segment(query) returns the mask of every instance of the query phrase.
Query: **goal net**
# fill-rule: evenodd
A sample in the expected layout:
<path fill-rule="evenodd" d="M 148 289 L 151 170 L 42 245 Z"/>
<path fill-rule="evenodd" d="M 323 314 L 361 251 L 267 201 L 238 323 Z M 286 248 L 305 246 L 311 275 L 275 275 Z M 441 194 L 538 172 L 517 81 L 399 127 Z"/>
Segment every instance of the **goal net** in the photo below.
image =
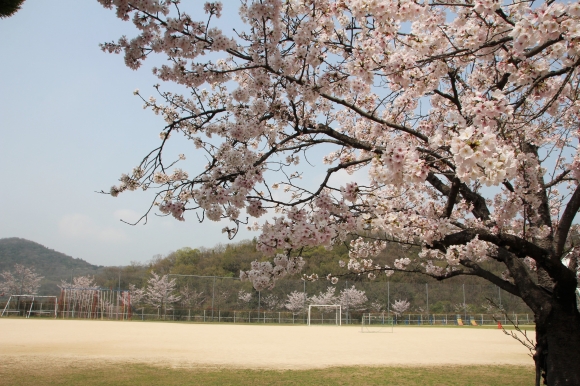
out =
<path fill-rule="evenodd" d="M 369 313 L 364 315 L 364 312 L 362 316 L 361 327 L 361 332 L 366 333 L 393 333 L 393 325 L 394 325 L 392 316 L 388 315 L 381 314 L 375 315 Z"/>
<path fill-rule="evenodd" d="M 308 325 L 314 324 L 325 324 L 325 319 L 327 324 L 332 324 L 341 325 L 341 317 L 342 319 L 341 306 L 339 305 L 309 305 L 308 312 Z M 334 316 L 332 314 L 334 310 Z"/>
<path fill-rule="evenodd" d="M 56 296 L 19 295 L 11 295 L 8 300 L 0 315 L 1 317 L 10 316 L 24 316 L 29 319 L 32 316 L 40 316 L 57 317 L 58 301 Z"/>

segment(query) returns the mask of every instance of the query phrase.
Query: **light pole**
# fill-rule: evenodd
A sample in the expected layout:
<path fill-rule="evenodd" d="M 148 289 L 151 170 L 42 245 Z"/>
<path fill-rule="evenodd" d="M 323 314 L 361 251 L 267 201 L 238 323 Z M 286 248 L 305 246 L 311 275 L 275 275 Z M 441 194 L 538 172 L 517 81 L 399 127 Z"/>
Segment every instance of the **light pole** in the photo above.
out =
<path fill-rule="evenodd" d="M 465 291 L 465 284 L 463 284 L 463 303 L 464 313 L 464 317 L 465 321 L 467 319 L 466 316 L 466 308 Z"/>
<path fill-rule="evenodd" d="M 429 296 L 428 287 L 428 283 L 426 283 L 426 308 L 427 316 L 429 319 Z"/>

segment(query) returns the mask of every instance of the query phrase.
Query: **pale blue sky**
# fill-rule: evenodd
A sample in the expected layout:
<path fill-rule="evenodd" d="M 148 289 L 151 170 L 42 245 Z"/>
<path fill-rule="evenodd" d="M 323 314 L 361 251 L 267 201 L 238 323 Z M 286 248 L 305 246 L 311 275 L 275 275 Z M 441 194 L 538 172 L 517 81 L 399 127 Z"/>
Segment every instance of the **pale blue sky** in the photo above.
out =
<path fill-rule="evenodd" d="M 153 197 L 152 192 L 128 192 L 116 198 L 95 193 L 102 189 L 106 191 L 117 182 L 120 175 L 130 171 L 151 150 L 159 145 L 159 134 L 165 124 L 161 118 L 142 108 L 143 102 L 132 93 L 137 87 L 144 97 L 157 94 L 152 85 L 161 82 L 151 74 L 151 67 L 163 63 L 163 56 L 146 61 L 142 69 L 133 71 L 125 67 L 122 55 L 106 54 L 100 50 L 99 43 L 117 40 L 122 34 L 132 38 L 137 33 L 132 23 L 119 20 L 113 11 L 104 9 L 96 0 L 26 0 L 21 10 L 13 17 L 0 20 L 0 131 L 0 176 L 3 186 L 0 192 L 0 238 L 11 237 L 25 238 L 94 264 L 109 265 L 124 265 L 134 261 L 146 262 L 155 254 L 164 254 L 183 247 L 209 247 L 230 241 L 220 230 L 228 224 L 207 221 L 199 225 L 194 213 L 186 212 L 186 222 L 178 222 L 169 217 L 150 216 L 147 225 L 128 226 L 118 220 L 136 221 L 147 209 Z M 175 156 L 184 152 L 188 158 L 183 167 L 193 176 L 195 167 L 202 168 L 206 162 L 200 152 L 194 153 L 192 143 L 172 138 L 169 150 Z M 237 16 L 239 0 L 225 0 L 223 15 L 217 26 L 230 36 L 234 27 L 239 30 L 242 25 Z M 316 166 L 313 170 L 305 163 L 297 168 L 306 172 L 303 183 L 310 184 L 323 176 L 328 166 L 322 164 L 323 152 L 317 151 L 307 159 Z M 202 1 L 184 2 L 185 10 L 195 19 L 206 20 Z M 332 179 L 342 185 L 354 178 L 343 173 Z M 235 240 L 248 239 L 258 235 L 243 229 Z M 359 181 L 366 180 L 363 173 L 357 173 Z M 161 84 L 164 90 L 176 88 Z"/>
<path fill-rule="evenodd" d="M 147 225 L 131 227 L 120 222 L 118 218 L 133 219 L 148 208 L 152 195 L 143 193 L 122 194 L 116 199 L 94 192 L 115 185 L 121 173 L 130 171 L 146 153 L 157 145 L 163 121 L 149 111 L 144 111 L 140 99 L 132 94 L 137 87 L 146 97 L 155 93 L 151 85 L 159 82 L 150 72 L 151 63 L 137 73 L 125 67 L 122 56 L 103 53 L 97 44 L 118 39 L 121 35 L 136 36 L 132 24 L 116 19 L 114 12 L 103 8 L 97 1 L 59 0 L 27 0 L 16 16 L 0 20 L 0 177 L 2 181 L 0 219 L 0 238 L 11 237 L 25 238 L 94 264 L 123 265 L 133 261 L 146 261 L 156 254 L 164 254 L 185 246 L 196 247 L 228 242 L 227 237 L 221 233 L 222 224 L 207 222 L 199 225 L 192 213 L 186 223 L 152 216 Z M 239 2 L 224 1 L 226 8 L 235 15 Z M 247 232 L 238 239 L 250 238 L 255 235 Z"/>

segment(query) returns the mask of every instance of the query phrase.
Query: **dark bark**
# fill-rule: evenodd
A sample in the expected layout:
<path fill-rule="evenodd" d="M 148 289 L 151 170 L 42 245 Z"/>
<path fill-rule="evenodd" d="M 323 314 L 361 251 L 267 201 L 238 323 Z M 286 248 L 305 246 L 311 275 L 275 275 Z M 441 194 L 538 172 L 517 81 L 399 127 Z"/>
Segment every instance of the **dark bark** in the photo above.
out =
<path fill-rule="evenodd" d="M 541 377 L 545 384 L 552 386 L 569 385 L 580 385 L 580 312 L 578 311 L 575 294 L 577 283 L 574 273 L 563 266 L 556 281 L 549 280 L 553 285 L 548 288 L 540 281 L 535 283 L 519 257 L 499 247 L 498 259 L 505 264 L 514 280 L 519 291 L 519 295 L 534 312 L 536 325 L 536 352 L 534 356 L 536 367 L 536 385 L 540 385 Z"/>
<path fill-rule="evenodd" d="M 552 386 L 571 385 L 580 385 L 580 314 L 573 303 L 572 308 L 569 304 L 561 304 L 546 304 L 543 312 L 536 316 L 536 353 L 534 357 L 537 371 L 536 384 L 539 385 L 540 375 L 543 379 L 543 383 Z"/>
<path fill-rule="evenodd" d="M 580 314 L 576 300 L 577 282 L 574 269 L 570 269 L 551 258 L 551 251 L 539 247 L 535 244 L 511 235 L 496 235 L 474 230 L 465 230 L 446 237 L 442 240 L 433 244 L 434 248 L 445 250 L 447 246 L 464 244 L 477 235 L 481 240 L 489 241 L 498 246 L 497 254 L 493 258 L 505 265 L 513 279 L 513 284 L 503 280 L 480 267 L 472 261 L 462 259 L 461 264 L 471 269 L 471 274 L 479 276 L 522 298 L 534 313 L 536 326 L 536 352 L 533 358 L 536 364 L 537 386 L 543 383 L 551 386 L 570 385 L 580 385 Z M 538 269 L 535 273 L 527 268 L 523 262 L 524 256 L 533 256 L 538 264 Z"/>

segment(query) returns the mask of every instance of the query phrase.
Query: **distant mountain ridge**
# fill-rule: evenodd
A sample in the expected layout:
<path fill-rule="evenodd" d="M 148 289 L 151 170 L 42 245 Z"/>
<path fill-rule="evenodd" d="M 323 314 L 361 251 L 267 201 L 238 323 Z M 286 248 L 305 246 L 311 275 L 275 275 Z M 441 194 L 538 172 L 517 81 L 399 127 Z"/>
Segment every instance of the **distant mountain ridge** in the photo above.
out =
<path fill-rule="evenodd" d="M 42 245 L 32 241 L 20 238 L 13 237 L 0 239 L 0 272 L 8 270 L 13 270 L 15 264 L 21 264 L 35 269 L 37 273 L 44 277 L 41 283 L 41 287 L 39 291 L 39 295 L 57 295 L 59 291 L 57 286 L 63 279 L 70 280 L 71 276 L 90 275 L 95 275 L 103 271 L 104 267 L 93 265 L 79 258 L 74 258 L 63 253 L 48 248 Z"/>

